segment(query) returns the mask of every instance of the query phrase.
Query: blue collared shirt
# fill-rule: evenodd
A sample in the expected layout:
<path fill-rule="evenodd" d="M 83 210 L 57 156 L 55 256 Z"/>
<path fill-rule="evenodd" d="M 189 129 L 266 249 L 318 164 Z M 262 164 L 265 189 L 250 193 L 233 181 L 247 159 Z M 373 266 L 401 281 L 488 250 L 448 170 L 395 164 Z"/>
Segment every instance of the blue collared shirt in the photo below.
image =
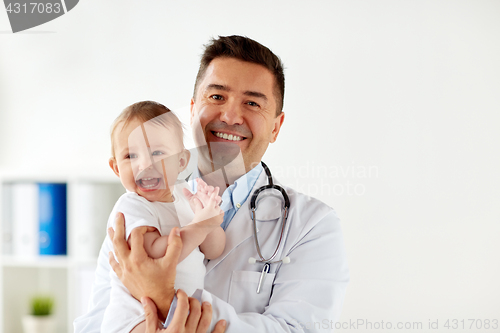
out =
<path fill-rule="evenodd" d="M 262 165 L 260 163 L 247 173 L 239 178 L 224 191 L 222 195 L 222 201 L 221 208 L 224 212 L 224 218 L 221 227 L 225 230 L 236 213 L 246 201 L 251 191 L 263 169 Z M 200 177 L 200 173 L 197 167 L 190 178 L 193 180 Z M 193 181 L 191 187 L 192 193 L 196 192 L 197 183 Z"/>

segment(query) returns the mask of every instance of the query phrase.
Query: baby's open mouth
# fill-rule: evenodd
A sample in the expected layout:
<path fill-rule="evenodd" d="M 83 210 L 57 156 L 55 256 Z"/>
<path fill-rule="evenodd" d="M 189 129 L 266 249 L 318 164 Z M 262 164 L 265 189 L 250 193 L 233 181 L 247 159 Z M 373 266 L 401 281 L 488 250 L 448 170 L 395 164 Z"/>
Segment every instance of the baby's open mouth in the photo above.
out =
<path fill-rule="evenodd" d="M 142 188 L 147 189 L 155 189 L 160 183 L 161 178 L 142 178 L 137 181 L 136 182 L 137 185 Z"/>

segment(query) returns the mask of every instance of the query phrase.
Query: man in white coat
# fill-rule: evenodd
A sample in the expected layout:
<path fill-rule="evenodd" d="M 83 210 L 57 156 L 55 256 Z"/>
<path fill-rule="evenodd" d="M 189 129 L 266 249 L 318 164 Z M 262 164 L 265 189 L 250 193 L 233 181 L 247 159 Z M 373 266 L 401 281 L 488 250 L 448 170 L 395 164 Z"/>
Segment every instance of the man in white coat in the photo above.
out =
<path fill-rule="evenodd" d="M 149 332 L 205 332 L 209 326 L 216 332 L 297 332 L 320 332 L 333 331 L 341 311 L 349 276 L 340 223 L 335 211 L 320 201 L 285 187 L 290 199 L 288 217 L 289 229 L 286 241 L 279 249 L 275 261 L 288 256 L 290 263 L 273 263 L 258 293 L 256 291 L 264 264 L 248 262 L 250 257 L 259 258 L 255 244 L 249 207 L 252 195 L 256 189 L 268 184 L 268 179 L 260 162 L 269 144 L 275 142 L 283 123 L 284 75 L 281 60 L 264 46 L 248 38 L 239 36 L 228 36 L 214 39 L 207 45 L 202 58 L 191 103 L 191 120 L 195 141 L 200 148 L 198 166 L 192 177 L 201 177 L 210 185 L 220 187 L 225 214 L 222 226 L 226 233 L 226 248 L 221 256 L 207 263 L 204 289 L 197 293 L 203 304 L 179 291 L 176 297 L 173 287 L 180 239 L 175 231 L 171 233 L 169 248 L 165 257 L 159 260 L 149 259 L 142 248 L 141 229 L 133 230 L 131 250 L 124 240 L 122 227 L 111 233 L 118 263 L 110 256 L 110 264 L 130 292 L 144 303 Z M 279 220 L 282 211 L 271 194 L 258 208 L 257 228 L 263 256 L 268 258 L 275 250 L 280 238 L 281 224 Z M 175 311 L 174 318 L 167 330 L 157 329 L 157 315 L 163 320 Z"/>

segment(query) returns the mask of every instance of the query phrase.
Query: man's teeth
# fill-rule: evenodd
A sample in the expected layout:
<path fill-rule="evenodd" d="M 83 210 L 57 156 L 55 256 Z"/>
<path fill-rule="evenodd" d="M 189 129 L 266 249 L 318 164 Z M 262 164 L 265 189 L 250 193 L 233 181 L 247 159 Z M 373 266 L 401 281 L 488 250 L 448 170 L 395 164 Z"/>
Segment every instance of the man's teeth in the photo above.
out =
<path fill-rule="evenodd" d="M 241 141 L 242 139 L 242 137 L 230 134 L 218 132 L 214 132 L 216 137 L 222 138 L 227 140 L 236 141 Z"/>

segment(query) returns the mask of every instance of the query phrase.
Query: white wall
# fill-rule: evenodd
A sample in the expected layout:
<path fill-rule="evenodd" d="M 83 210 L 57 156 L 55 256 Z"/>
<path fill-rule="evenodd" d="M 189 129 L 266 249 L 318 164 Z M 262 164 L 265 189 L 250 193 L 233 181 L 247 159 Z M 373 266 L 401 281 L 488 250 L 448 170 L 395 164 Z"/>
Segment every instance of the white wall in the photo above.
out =
<path fill-rule="evenodd" d="M 467 329 L 471 319 L 500 319 L 500 242 L 500 155 L 497 147 L 500 141 L 500 1 L 492 1 L 222 1 L 195 1 L 194 5 L 171 1 L 81 1 L 71 12 L 51 22 L 23 33 L 11 34 L 6 12 L 0 11 L 0 170 L 37 175 L 97 175 L 111 178 L 107 165 L 109 146 L 108 133 L 111 122 L 124 107 L 139 100 L 153 99 L 186 113 L 203 44 L 213 35 L 244 34 L 270 47 L 286 64 L 285 123 L 277 142 L 270 147 L 264 159 L 283 182 L 319 198 L 336 208 L 342 220 L 352 278 L 340 322 L 367 320 L 373 323 L 422 322 L 425 331 L 430 320 L 443 326 L 446 319 L 464 319 Z M 355 331 L 371 331 L 360 325 Z"/>

